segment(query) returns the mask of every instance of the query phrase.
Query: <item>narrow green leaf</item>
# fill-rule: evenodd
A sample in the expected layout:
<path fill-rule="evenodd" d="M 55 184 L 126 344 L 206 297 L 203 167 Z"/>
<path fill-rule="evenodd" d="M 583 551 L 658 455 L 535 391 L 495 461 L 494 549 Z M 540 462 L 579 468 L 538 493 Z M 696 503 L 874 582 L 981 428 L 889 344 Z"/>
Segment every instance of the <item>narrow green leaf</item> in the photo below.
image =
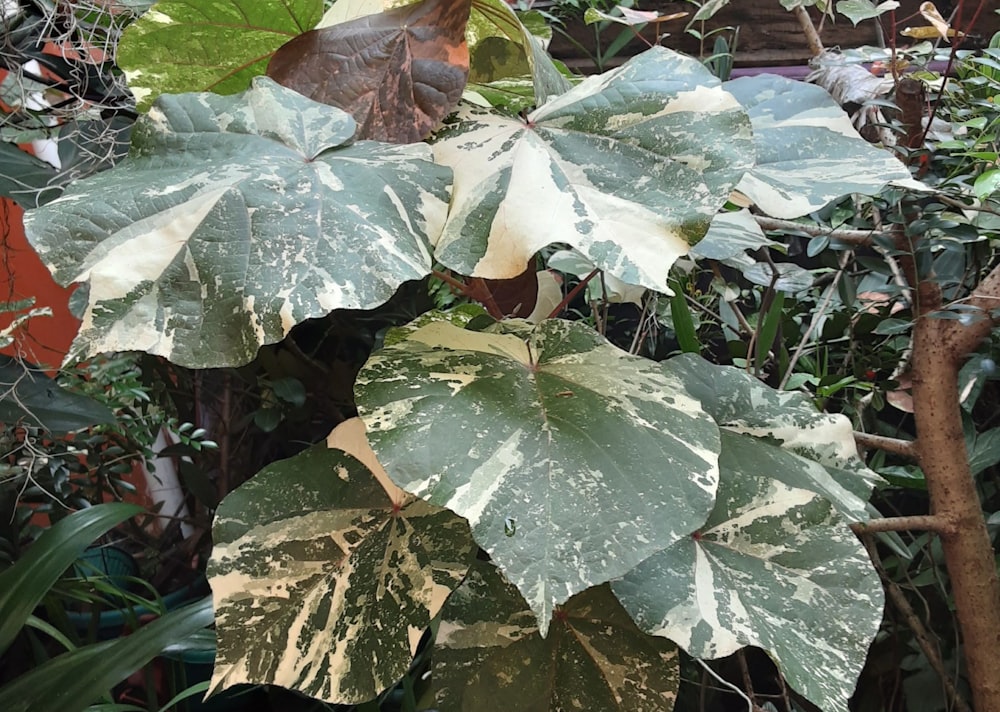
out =
<path fill-rule="evenodd" d="M 73 513 L 46 530 L 14 565 L 0 573 L 0 652 L 6 650 L 38 604 L 58 579 L 82 554 L 93 541 L 117 525 L 143 511 L 139 506 L 121 503 L 106 503 Z M 7 709 L 0 703 L 0 709 Z"/>
<path fill-rule="evenodd" d="M 756 371 L 759 372 L 763 369 L 769 358 L 769 354 L 772 348 L 781 349 L 780 344 L 774 344 L 783 316 L 784 292 L 776 290 L 771 292 L 772 300 L 758 331 L 755 346 L 755 358 L 754 363 Z"/>
<path fill-rule="evenodd" d="M 673 286 L 674 295 L 670 298 L 670 310 L 675 336 L 680 346 L 682 352 L 691 353 L 699 353 L 701 349 L 692 317 L 684 296 L 683 288 L 676 282 Z"/>
<path fill-rule="evenodd" d="M 0 689 L 0 708 L 6 712 L 78 712 L 85 709 L 102 695 L 155 657 L 169 644 L 182 639 L 211 624 L 213 619 L 211 600 L 206 598 L 200 601 L 172 611 L 125 637 L 78 648 L 49 660 Z"/>

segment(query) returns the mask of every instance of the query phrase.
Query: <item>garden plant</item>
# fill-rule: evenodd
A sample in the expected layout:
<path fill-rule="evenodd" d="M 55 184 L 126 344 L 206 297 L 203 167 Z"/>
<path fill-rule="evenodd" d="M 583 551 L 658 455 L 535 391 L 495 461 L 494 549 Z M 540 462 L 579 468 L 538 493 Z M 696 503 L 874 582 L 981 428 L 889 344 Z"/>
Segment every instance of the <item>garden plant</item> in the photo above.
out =
<path fill-rule="evenodd" d="M 826 90 L 766 74 L 722 82 L 697 60 L 657 46 L 609 72 L 571 83 L 503 0 L 428 0 L 395 8 L 376 0 L 337 3 L 325 16 L 318 0 L 274 4 L 237 0 L 197 8 L 179 0 L 162 0 L 125 31 L 117 53 L 140 111 L 127 157 L 25 215 L 29 240 L 60 283 L 78 283 L 82 325 L 68 359 L 137 350 L 207 374 L 244 367 L 274 344 L 299 352 L 294 335 L 337 313 L 360 321 L 422 281 L 465 302 L 377 332 L 340 423 L 323 441 L 265 467 L 217 507 L 209 569 L 218 639 L 213 691 L 244 683 L 279 685 L 334 704 L 369 704 L 397 684 L 433 637 L 431 684 L 421 708 L 445 710 L 673 710 L 683 662 L 715 660 L 754 645 L 778 666 L 784 707 L 845 710 L 883 618 L 883 582 L 865 544 L 900 545 L 896 532 L 923 529 L 939 536 L 954 598 L 973 703 L 978 711 L 1000 710 L 1000 675 L 993 664 L 1000 624 L 994 556 L 965 446 L 959 385 L 963 366 L 987 361 L 1000 275 L 987 249 L 997 202 L 981 163 L 963 169 L 987 178 L 951 187 L 919 168 L 925 140 L 923 83 L 898 79 L 897 152 L 868 144 Z M 808 294 L 816 277 L 782 255 L 763 229 L 807 237 L 807 254 L 829 258 L 827 301 L 852 302 L 846 266 L 856 250 L 887 265 L 879 294 L 904 307 L 881 335 L 913 341 L 907 358 L 917 439 L 858 433 L 847 415 L 821 411 L 838 393 L 820 372 L 821 351 L 788 350 L 788 333 L 810 343 Z M 859 455 L 857 444 L 917 460 L 933 514 L 882 519 L 867 501 L 882 479 Z M 613 344 L 607 308 L 568 318 L 617 288 L 640 287 L 640 322 L 630 343 Z M 556 251 L 585 266 L 573 289 L 548 301 Z M 651 323 L 672 334 L 670 359 L 656 355 Z M 295 402 L 324 390 L 310 381 L 278 401 Z M 956 160 L 986 160 L 978 143 Z M 705 358 L 720 343 L 729 366 Z"/>

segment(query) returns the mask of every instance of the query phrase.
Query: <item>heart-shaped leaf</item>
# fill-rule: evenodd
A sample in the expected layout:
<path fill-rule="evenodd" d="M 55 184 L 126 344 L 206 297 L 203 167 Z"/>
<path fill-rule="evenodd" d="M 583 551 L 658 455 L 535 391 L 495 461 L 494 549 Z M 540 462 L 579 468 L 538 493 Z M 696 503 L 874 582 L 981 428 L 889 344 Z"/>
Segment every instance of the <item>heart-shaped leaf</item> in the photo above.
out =
<path fill-rule="evenodd" d="M 695 530 L 705 519 L 714 499 L 717 428 L 685 392 L 681 383 L 652 362 L 626 355 L 583 324 L 548 320 L 536 326 L 515 320 L 497 324 L 482 332 L 464 330 L 444 322 L 433 322 L 373 356 L 359 374 L 355 396 L 373 448 L 394 482 L 402 488 L 468 518 L 476 540 L 526 597 L 545 635 L 554 607 L 582 590 L 623 574 L 644 558 Z"/>
<path fill-rule="evenodd" d="M 404 676 L 422 634 L 447 597 L 463 578 L 476 551 L 465 522 L 450 512 L 411 497 L 394 502 L 366 466 L 348 454 L 319 445 L 267 468 L 229 495 L 220 506 L 213 527 L 214 548 L 208 571 L 216 612 L 218 651 L 212 685 L 214 691 L 240 683 L 277 684 L 329 702 L 355 703 L 371 699 Z M 267 641 L 268 645 L 247 645 L 250 640 Z"/>
<path fill-rule="evenodd" d="M 255 0 L 216 0 L 212 2 L 193 2 L 189 0 L 159 0 L 156 5 L 125 30 L 117 50 L 116 61 L 123 68 L 140 110 L 146 110 L 160 94 L 210 91 L 220 94 L 231 94 L 246 90 L 254 76 L 263 74 L 271 55 L 284 43 L 313 27 L 322 15 L 322 0 L 284 0 L 278 3 Z"/>
<path fill-rule="evenodd" d="M 750 114 L 757 154 L 757 163 L 736 188 L 752 199 L 763 212 L 774 217 L 791 219 L 806 215 L 849 193 L 875 194 L 891 181 L 912 179 L 906 167 L 889 152 L 878 148 L 864 140 L 853 127 L 849 117 L 825 90 L 818 86 L 773 75 L 760 75 L 727 81 L 723 86 L 736 97 Z"/>
<path fill-rule="evenodd" d="M 212 94 L 165 95 L 135 127 L 131 154 L 114 169 L 74 184 L 61 198 L 26 215 L 25 224 L 29 239 L 59 283 L 90 282 L 83 322 L 70 356 L 83 359 L 105 351 L 145 350 L 192 368 L 241 365 L 252 359 L 261 344 L 279 342 L 296 323 L 341 308 L 372 308 L 386 301 L 404 281 L 424 277 L 431 269 L 430 246 L 442 227 L 451 172 L 432 163 L 429 148 L 420 144 L 402 146 L 365 142 L 350 145 L 355 122 L 341 110 L 311 101 L 260 76 L 245 94 L 225 97 Z"/>
<path fill-rule="evenodd" d="M 845 711 L 870 645 L 881 624 L 884 600 L 881 583 L 860 542 L 827 500 L 809 491 L 789 486 L 783 480 L 793 477 L 798 458 L 761 457 L 764 443 L 755 438 L 723 431 L 718 502 L 701 532 L 645 560 L 621 580 L 611 583 L 615 593 L 643 630 L 669 638 L 697 658 L 718 658 L 751 644 L 769 652 L 790 684 L 822 709 Z M 792 469 L 776 478 L 766 476 L 787 465 Z"/>
<path fill-rule="evenodd" d="M 423 0 L 421 2 L 302 34 L 278 49 L 266 70 L 270 77 L 312 99 L 339 107 L 352 114 L 358 123 L 359 137 L 398 143 L 409 143 L 423 140 L 457 104 L 468 78 L 469 60 L 465 31 L 471 0 Z"/>
<path fill-rule="evenodd" d="M 442 712 L 460 712 L 464 710 L 598 710 L 610 712 L 669 712 L 673 709 L 680 678 L 676 647 L 667 640 L 641 632 L 606 585 L 589 589 L 561 606 L 546 638 L 541 638 L 532 613 L 516 588 L 507 582 L 493 565 L 476 561 L 465 581 L 445 603 L 434 648 L 433 682 L 436 707 Z"/>
<path fill-rule="evenodd" d="M 447 225 L 435 252 L 438 260 L 460 273 L 489 278 L 508 278 L 520 274 L 536 251 L 554 242 L 570 243 L 597 265 L 625 282 L 666 292 L 669 266 L 703 236 L 716 212 L 753 159 L 749 122 L 744 112 L 698 61 L 657 47 L 606 74 L 590 78 L 523 118 L 505 116 L 480 107 L 462 106 L 456 122 L 448 125 L 434 138 L 435 159 L 455 169 L 455 187 Z"/>

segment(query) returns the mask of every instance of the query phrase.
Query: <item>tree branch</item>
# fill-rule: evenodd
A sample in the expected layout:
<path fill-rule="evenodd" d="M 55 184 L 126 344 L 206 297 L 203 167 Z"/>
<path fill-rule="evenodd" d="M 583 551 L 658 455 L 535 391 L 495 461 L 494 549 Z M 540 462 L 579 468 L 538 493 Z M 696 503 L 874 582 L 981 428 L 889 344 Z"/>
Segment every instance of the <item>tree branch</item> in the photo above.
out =
<path fill-rule="evenodd" d="M 911 459 L 916 460 L 917 456 L 915 443 L 911 441 L 856 431 L 853 434 L 856 443 L 865 448 L 875 449 L 902 456 Z"/>
<path fill-rule="evenodd" d="M 826 236 L 856 246 L 866 246 L 871 245 L 875 237 L 884 234 L 874 230 L 832 229 L 820 226 L 811 226 L 788 220 L 777 219 L 758 215 L 753 215 L 755 220 L 762 229 L 769 230 L 793 231 L 812 236 Z"/>
<path fill-rule="evenodd" d="M 986 318 L 979 318 L 966 325 L 959 320 L 950 321 L 944 335 L 953 356 L 959 364 L 969 353 L 975 350 L 980 342 L 988 336 L 997 322 L 991 315 L 994 310 L 1000 309 L 1000 266 L 997 266 L 986 276 L 974 290 L 971 296 L 962 303 L 982 309 Z"/>
<path fill-rule="evenodd" d="M 955 525 L 946 518 L 936 515 L 912 515 L 874 519 L 865 522 L 851 522 L 850 527 L 855 534 L 862 536 L 870 533 L 883 532 L 918 531 L 930 531 L 942 535 L 950 535 L 955 533 Z"/>

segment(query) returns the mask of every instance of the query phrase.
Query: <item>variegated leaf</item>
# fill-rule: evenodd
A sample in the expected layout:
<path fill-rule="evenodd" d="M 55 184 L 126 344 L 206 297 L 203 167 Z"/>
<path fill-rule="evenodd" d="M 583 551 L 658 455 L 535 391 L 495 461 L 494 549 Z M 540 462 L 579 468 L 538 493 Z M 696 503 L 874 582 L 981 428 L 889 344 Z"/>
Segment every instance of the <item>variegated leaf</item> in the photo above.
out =
<path fill-rule="evenodd" d="M 490 278 L 508 278 L 522 273 L 529 259 L 541 248 L 555 242 L 571 244 L 604 270 L 628 283 L 666 292 L 669 267 L 704 235 L 714 215 L 753 160 L 752 141 L 747 115 L 699 62 L 662 48 L 653 48 L 611 72 L 588 79 L 522 119 L 471 106 L 461 107 L 456 121 L 439 132 L 433 144 L 436 160 L 455 169 L 455 186 L 448 221 L 436 249 L 436 258 L 460 273 Z"/>
<path fill-rule="evenodd" d="M 322 14 L 322 0 L 286 0 L 276 3 L 253 0 L 218 0 L 214 2 L 201 2 L 190 0 L 159 0 L 156 5 L 125 30 L 117 50 L 116 61 L 124 69 L 129 86 L 141 110 L 146 110 L 160 94 L 209 91 L 219 94 L 230 94 L 246 90 L 254 76 L 263 74 L 271 55 L 283 44 L 313 27 Z"/>
<path fill-rule="evenodd" d="M 727 81 L 724 85 L 750 113 L 757 153 L 757 164 L 744 177 L 736 189 L 751 198 L 763 212 L 774 217 L 791 219 L 806 215 L 849 193 L 875 194 L 892 180 L 910 180 L 910 172 L 892 154 L 865 141 L 853 127 L 848 116 L 826 91 L 817 86 L 773 75 L 760 75 Z"/>
<path fill-rule="evenodd" d="M 241 683 L 277 684 L 332 703 L 355 703 L 370 699 L 396 683 L 408 669 L 421 634 L 466 573 L 475 551 L 466 522 L 452 513 L 411 497 L 394 503 L 370 471 L 352 456 L 320 444 L 292 458 L 270 466 L 229 495 L 220 506 L 213 527 L 214 547 L 208 570 L 216 613 L 219 645 L 211 689 L 217 690 Z"/>
<path fill-rule="evenodd" d="M 767 238 L 762 230 L 748 210 L 742 210 L 720 213 L 714 217 L 705 237 L 690 250 L 689 256 L 698 259 L 711 259 L 724 262 L 737 260 L 741 262 L 746 250 L 754 250 L 779 244 Z"/>
<path fill-rule="evenodd" d="M 363 368 L 356 384 L 356 399 L 373 448 L 394 482 L 404 489 L 468 518 L 475 538 L 528 600 L 545 635 L 554 607 L 584 589 L 624 574 L 641 560 L 691 532 L 703 522 L 715 499 L 717 426 L 685 392 L 681 383 L 654 363 L 624 354 L 583 324 L 549 320 L 536 325 L 514 319 L 475 333 L 439 321 L 418 329 L 410 337 L 374 355 Z"/>
<path fill-rule="evenodd" d="M 589 710 L 593 712 L 671 712 L 680 681 L 677 648 L 667 640 L 641 632 L 606 585 L 586 590 L 560 607 L 547 637 L 543 639 L 523 598 L 492 564 L 477 561 L 464 582 L 445 604 L 435 644 L 432 677 L 436 708 L 442 712 L 475 712 L 487 710 L 511 710 L 541 712 L 564 710 Z"/>
<path fill-rule="evenodd" d="M 772 443 L 799 455 L 800 468 L 796 480 L 783 480 L 790 485 L 825 495 L 846 518 L 857 521 L 869 520 L 866 503 L 874 486 L 883 480 L 866 466 L 858 454 L 850 421 L 844 415 L 819 412 L 805 393 L 774 390 L 741 369 L 711 364 L 695 354 L 684 354 L 666 361 L 663 366 L 683 382 L 685 386 L 722 429 L 759 438 L 762 448 Z"/>
<path fill-rule="evenodd" d="M 528 30 L 505 0 L 473 0 L 467 31 L 471 57 L 470 83 L 489 85 L 499 81 L 517 79 L 522 73 L 531 79 L 535 103 L 539 105 L 569 90 L 570 84 L 557 68 L 542 46 L 541 41 Z"/>
<path fill-rule="evenodd" d="M 28 237 L 59 283 L 88 282 L 87 307 L 69 357 L 84 358 L 106 351 L 146 350 L 188 367 L 235 366 L 252 360 L 260 345 L 280 341 L 295 324 L 340 308 L 372 308 L 386 301 L 404 281 L 424 277 L 431 269 L 430 245 L 443 226 L 451 171 L 433 163 L 426 145 L 396 146 L 365 141 L 349 145 L 356 124 L 345 112 L 311 101 L 260 76 L 250 90 L 240 95 L 188 94 L 162 97 L 134 128 L 132 153 L 114 169 L 74 184 L 61 198 L 25 216 Z"/>
<path fill-rule="evenodd" d="M 760 646 L 772 656 L 788 683 L 825 711 L 845 711 L 870 646 L 881 624 L 884 599 L 880 580 L 859 541 L 827 500 L 807 490 L 796 488 L 770 476 L 777 467 L 796 466 L 791 460 L 765 458 L 756 438 L 722 431 L 721 477 L 717 505 L 699 533 L 647 559 L 621 580 L 611 583 L 615 593 L 643 630 L 669 638 L 697 658 L 724 657 L 747 645 Z"/>

